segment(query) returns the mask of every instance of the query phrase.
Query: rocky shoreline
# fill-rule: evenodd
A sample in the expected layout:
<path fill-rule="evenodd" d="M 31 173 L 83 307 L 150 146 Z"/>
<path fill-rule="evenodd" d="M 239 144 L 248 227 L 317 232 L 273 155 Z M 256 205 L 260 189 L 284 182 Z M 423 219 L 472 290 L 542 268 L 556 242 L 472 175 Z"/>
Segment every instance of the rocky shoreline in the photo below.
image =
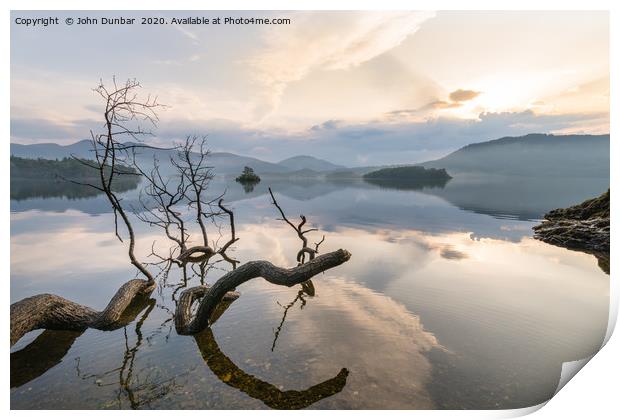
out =
<path fill-rule="evenodd" d="M 580 204 L 566 208 L 553 210 L 544 215 L 545 220 L 540 224 L 534 227 L 534 237 L 545 242 L 570 249 L 583 251 L 595 255 L 599 261 L 599 265 L 605 272 L 609 274 L 610 230 L 610 190 L 600 196 L 586 201 Z"/>

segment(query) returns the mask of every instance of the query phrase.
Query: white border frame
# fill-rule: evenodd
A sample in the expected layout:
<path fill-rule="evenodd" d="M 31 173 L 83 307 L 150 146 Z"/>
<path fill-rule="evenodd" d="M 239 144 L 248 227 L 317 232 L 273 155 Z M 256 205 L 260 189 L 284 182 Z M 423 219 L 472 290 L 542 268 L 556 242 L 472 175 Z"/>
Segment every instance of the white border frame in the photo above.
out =
<path fill-rule="evenodd" d="M 580 1 L 566 0 L 561 2 L 557 1 L 535 0 L 507 1 L 471 0 L 466 3 L 454 0 L 416 1 L 385 0 L 377 1 L 360 0 L 353 2 L 321 0 L 299 0 L 294 2 L 279 0 L 233 0 L 217 3 L 209 1 L 190 0 L 135 2 L 130 4 L 125 0 L 92 1 L 86 2 L 75 0 L 56 0 L 53 4 L 43 0 L 8 0 L 2 14 L 2 55 L 4 59 L 2 67 L 4 98 L 1 108 L 3 117 L 1 122 L 6 141 L 0 146 L 6 163 L 10 150 L 10 61 L 10 10 L 292 10 L 522 10 L 610 10 L 610 84 L 610 133 L 615 133 L 618 126 L 618 52 L 620 47 L 617 41 L 619 32 L 617 27 L 620 2 L 598 0 Z M 304 418 L 319 416 L 368 418 L 386 415 L 403 418 L 414 416 L 420 418 L 499 418 L 514 417 L 536 412 L 535 417 L 539 419 L 558 418 L 581 419 L 588 415 L 597 418 L 616 418 L 620 413 L 616 400 L 617 396 L 616 379 L 620 369 L 620 338 L 612 335 L 618 312 L 618 286 L 617 277 L 613 271 L 610 280 L 610 319 L 604 348 L 588 362 L 564 364 L 563 373 L 573 370 L 573 374 L 587 363 L 576 380 L 571 381 L 547 405 L 545 409 L 537 411 L 546 404 L 518 410 L 471 411 L 383 411 L 379 413 L 367 411 L 331 412 L 327 411 L 304 411 L 294 414 Z M 1 252 L 5 259 L 2 265 L 4 295 L 6 304 L 2 331 L 4 338 L 9 336 L 8 310 L 10 291 L 10 220 L 6 215 L 10 213 L 9 184 L 10 177 L 8 165 L 1 165 L 0 170 L 0 192 L 5 210 L 5 215 L 1 222 L 4 235 Z M 52 419 L 81 418 L 86 414 L 94 418 L 107 418 L 109 412 L 97 411 L 47 411 L 40 413 Z M 10 409 L 9 360 L 6 354 L 0 367 L 5 391 L 1 397 L 6 411 Z M 618 178 L 618 158 L 620 151 L 612 137 L 611 148 L 611 184 L 615 184 Z M 167 418 L 169 414 L 165 411 L 152 410 L 146 413 L 125 412 L 115 413 L 114 416 L 151 417 Z M 223 413 L 199 412 L 183 412 L 184 416 L 204 416 L 223 415 L 239 418 L 248 414 L 243 411 L 230 411 Z M 264 410 L 250 414 L 259 418 L 287 416 L 291 414 Z M 37 414 L 25 411 L 11 411 L 10 416 L 17 418 L 25 418 Z M 618 249 L 612 245 L 611 261 L 618 261 Z M 617 224 L 612 222 L 612 244 L 617 236 Z M 617 212 L 612 204 L 612 220 L 617 220 Z"/>

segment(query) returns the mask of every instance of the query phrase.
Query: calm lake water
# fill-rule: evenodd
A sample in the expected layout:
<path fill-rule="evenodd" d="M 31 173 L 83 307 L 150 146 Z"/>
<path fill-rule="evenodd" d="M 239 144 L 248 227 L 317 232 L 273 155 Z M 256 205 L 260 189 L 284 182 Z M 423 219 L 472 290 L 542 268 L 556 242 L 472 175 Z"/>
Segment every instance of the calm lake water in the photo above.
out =
<path fill-rule="evenodd" d="M 349 262 L 314 278 L 315 296 L 300 295 L 301 287 L 278 287 L 258 278 L 239 287 L 241 295 L 209 330 L 194 337 L 176 335 L 173 324 L 174 298 L 182 291 L 181 274 L 173 271 L 149 298 L 133 306 L 129 325 L 114 331 L 30 332 L 11 349 L 11 408 L 122 409 L 137 408 L 195 409 L 264 408 L 355 408 L 452 409 L 521 408 L 549 400 L 557 387 L 563 362 L 584 358 L 599 350 L 607 327 L 609 303 L 609 276 L 600 269 L 594 256 L 548 245 L 532 238 L 532 227 L 545 211 L 600 194 L 610 185 L 608 179 L 551 180 L 503 179 L 467 176 L 453 178 L 445 188 L 414 191 L 381 188 L 358 182 L 263 182 L 247 193 L 236 183 L 215 182 L 213 191 L 228 188 L 226 198 L 236 214 L 239 241 L 231 255 L 243 262 L 261 258 L 283 266 L 293 266 L 299 242 L 294 232 L 280 220 L 265 191 L 270 184 L 290 218 L 305 214 L 325 238 L 322 252 L 345 248 L 353 254 Z M 60 197 L 37 198 L 31 194 L 11 199 L 11 302 L 39 293 L 52 293 L 101 310 L 120 285 L 136 275 L 127 259 L 125 246 L 113 236 L 113 216 L 102 196 L 71 199 Z M 136 223 L 140 254 L 146 257 L 154 240 L 162 240 L 161 233 Z M 137 203 L 137 190 L 123 193 L 125 206 Z M 227 267 L 210 271 L 207 281 L 212 284 Z M 199 284 L 195 277 L 187 285 Z"/>

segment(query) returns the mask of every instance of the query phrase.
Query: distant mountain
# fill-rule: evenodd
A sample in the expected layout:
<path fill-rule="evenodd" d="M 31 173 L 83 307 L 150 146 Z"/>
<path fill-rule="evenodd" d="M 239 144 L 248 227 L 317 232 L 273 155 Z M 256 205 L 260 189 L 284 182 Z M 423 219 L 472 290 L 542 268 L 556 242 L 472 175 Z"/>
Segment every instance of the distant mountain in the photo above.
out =
<path fill-rule="evenodd" d="M 343 166 L 337 165 L 327 161 L 310 156 L 304 155 L 298 155 L 278 162 L 278 165 L 283 166 L 291 170 L 295 171 L 302 170 L 306 169 L 319 172 L 331 171 L 344 168 Z"/>
<path fill-rule="evenodd" d="M 209 157 L 209 165 L 214 167 L 215 174 L 225 176 L 238 176 L 245 166 L 250 166 L 260 177 L 264 174 L 273 177 L 292 175 L 298 177 L 306 175 L 314 177 L 318 173 L 344 169 L 344 167 L 319 159 L 309 156 L 297 156 L 286 159 L 278 163 L 267 162 L 256 158 L 221 152 L 212 152 Z M 94 159 L 90 140 L 83 140 L 67 146 L 50 143 L 26 145 L 11 143 L 11 156 L 26 158 L 60 159 L 73 156 Z M 158 159 L 161 165 L 162 172 L 167 173 L 171 168 L 166 167 L 171 157 L 177 154 L 174 150 L 161 148 L 136 148 L 138 164 L 144 167 L 151 165 L 154 157 Z"/>
<path fill-rule="evenodd" d="M 468 145 L 440 159 L 417 164 L 429 168 L 446 169 L 452 176 L 457 177 L 459 173 L 471 173 L 503 175 L 593 177 L 609 178 L 610 140 L 609 135 L 561 135 L 532 134 L 520 137 L 507 137 L 490 141 Z M 329 178 L 338 179 L 360 177 L 369 172 L 391 166 L 345 168 L 327 161 L 309 156 L 295 156 L 276 163 L 267 162 L 259 159 L 230 153 L 212 152 L 209 158 L 210 164 L 218 176 L 238 176 L 246 165 L 250 167 L 261 177 Z M 89 139 L 65 146 L 51 143 L 27 145 L 11 144 L 11 155 L 27 158 L 61 159 L 72 155 L 83 158 L 93 158 Z M 167 164 L 176 152 L 169 149 L 139 148 L 138 163 L 146 168 L 151 164 L 155 155 L 159 161 L 165 174 L 170 169 Z"/>
<path fill-rule="evenodd" d="M 468 145 L 440 159 L 418 164 L 428 168 L 444 168 L 453 175 L 460 173 L 485 173 L 507 175 L 540 176 L 568 176 L 609 177 L 610 147 L 610 135 L 564 135 L 530 134 L 522 137 L 505 137 L 500 139 Z"/>
<path fill-rule="evenodd" d="M 50 143 L 26 145 L 11 143 L 11 156 L 26 158 L 60 159 L 73 156 L 94 159 L 90 140 L 83 140 L 67 146 Z M 290 168 L 258 159 L 229 153 L 212 152 L 209 158 L 209 165 L 214 167 L 216 175 L 239 175 L 245 166 L 252 167 L 258 174 L 265 173 L 280 173 L 291 172 Z M 166 167 L 170 157 L 176 156 L 176 151 L 162 148 L 138 148 L 136 151 L 138 164 L 144 167 L 151 165 L 153 161 L 153 156 L 157 158 L 162 166 L 162 172 L 167 173 L 171 168 Z"/>
<path fill-rule="evenodd" d="M 229 153 L 217 153 L 211 153 L 208 164 L 213 166 L 216 174 L 221 175 L 240 175 L 245 166 L 249 166 L 259 175 L 266 172 L 275 173 L 279 173 L 288 172 L 289 170 L 285 167 L 258 159 Z"/>
<path fill-rule="evenodd" d="M 73 155 L 82 158 L 93 158 L 91 140 L 81 140 L 79 142 L 65 146 L 54 143 L 46 143 L 25 145 L 21 144 L 13 143 L 10 144 L 10 152 L 12 156 L 35 159 L 37 158 L 50 159 L 62 159 Z"/>

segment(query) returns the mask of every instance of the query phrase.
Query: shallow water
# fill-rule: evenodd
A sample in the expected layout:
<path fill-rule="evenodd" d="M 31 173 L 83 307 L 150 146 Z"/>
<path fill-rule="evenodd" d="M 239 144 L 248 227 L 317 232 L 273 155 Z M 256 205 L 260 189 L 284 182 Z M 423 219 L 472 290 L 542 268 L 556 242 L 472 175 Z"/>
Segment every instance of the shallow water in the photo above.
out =
<path fill-rule="evenodd" d="M 176 335 L 171 317 L 182 274 L 173 271 L 149 299 L 135 304 L 129 325 L 114 331 L 30 332 L 11 349 L 11 408 L 389 408 L 518 408 L 536 404 L 551 398 L 557 386 L 563 362 L 584 358 L 600 349 L 607 325 L 609 301 L 609 277 L 599 268 L 593 256 L 544 244 L 531 238 L 531 228 L 547 209 L 578 202 L 605 189 L 606 180 L 562 183 L 564 190 L 521 180 L 510 195 L 498 196 L 505 188 L 475 179 L 449 183 L 445 189 L 413 191 L 383 189 L 359 183 L 300 183 L 270 182 L 289 217 L 304 213 L 325 238 L 321 251 L 345 248 L 353 254 L 349 262 L 314 278 L 315 296 L 299 295 L 301 287 L 284 288 L 257 279 L 240 286 L 241 295 L 211 328 L 195 337 Z M 127 260 L 125 247 L 112 235 L 112 215 L 101 196 L 79 199 L 31 197 L 11 202 L 11 302 L 39 293 L 54 293 L 97 309 L 103 308 L 118 287 L 135 274 Z M 299 241 L 293 231 L 280 221 L 265 192 L 265 180 L 247 194 L 238 184 L 214 185 L 214 189 L 228 188 L 227 200 L 235 210 L 239 240 L 232 255 L 239 260 L 265 259 L 282 266 L 293 266 Z M 153 240 L 162 238 L 161 233 L 137 224 L 140 255 L 148 255 Z M 226 267 L 210 271 L 207 282 L 213 283 Z M 126 205 L 136 201 L 137 191 L 124 192 Z"/>

